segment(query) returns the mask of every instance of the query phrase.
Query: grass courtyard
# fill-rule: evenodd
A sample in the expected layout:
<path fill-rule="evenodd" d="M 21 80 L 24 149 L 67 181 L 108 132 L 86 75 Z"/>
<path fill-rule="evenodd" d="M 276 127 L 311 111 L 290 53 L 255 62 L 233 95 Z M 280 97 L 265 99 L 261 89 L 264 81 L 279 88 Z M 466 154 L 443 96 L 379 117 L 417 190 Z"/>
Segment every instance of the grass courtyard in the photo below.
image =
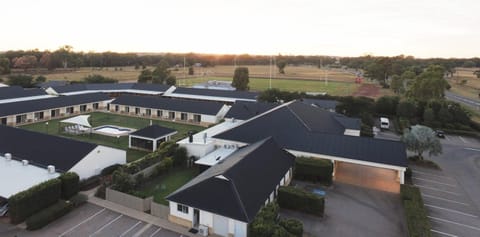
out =
<path fill-rule="evenodd" d="M 183 168 L 175 169 L 171 170 L 168 174 L 157 177 L 147 182 L 140 188 L 139 192 L 146 196 L 153 196 L 155 202 L 164 205 L 168 205 L 168 201 L 164 198 L 182 186 L 195 177 L 198 173 L 198 169 L 194 167 L 195 168 Z"/>
<path fill-rule="evenodd" d="M 21 126 L 22 128 L 30 130 L 73 139 L 121 149 L 127 151 L 127 162 L 130 162 L 140 158 L 147 154 L 147 152 L 130 149 L 128 149 L 128 136 L 124 136 L 119 138 L 97 134 L 89 134 L 75 135 L 64 133 L 62 127 L 66 125 L 60 125 L 60 121 L 66 118 L 62 118 L 60 119 L 48 121 L 48 125 L 44 122 L 42 122 Z M 133 117 L 101 112 L 90 113 L 91 116 L 89 120 L 90 124 L 95 127 L 103 125 L 114 125 L 136 129 L 140 129 L 150 125 L 150 119 Z M 199 131 L 205 129 L 202 127 L 157 120 L 152 120 L 152 123 L 155 124 L 177 130 L 179 132 L 171 138 L 174 140 L 178 140 L 187 136 L 188 131 L 193 130 Z"/>

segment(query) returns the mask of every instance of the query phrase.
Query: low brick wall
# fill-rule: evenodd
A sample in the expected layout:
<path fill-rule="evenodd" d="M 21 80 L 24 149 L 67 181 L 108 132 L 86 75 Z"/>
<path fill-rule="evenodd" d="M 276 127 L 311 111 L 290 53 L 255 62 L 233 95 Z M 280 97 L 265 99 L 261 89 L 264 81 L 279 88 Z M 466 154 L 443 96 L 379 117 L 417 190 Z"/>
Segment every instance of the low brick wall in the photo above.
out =
<path fill-rule="evenodd" d="M 158 217 L 167 219 L 169 214 L 169 207 L 161 204 L 155 203 L 152 199 L 151 206 L 150 212 L 151 210 L 151 215 Z"/>
<path fill-rule="evenodd" d="M 112 202 L 113 202 L 126 207 L 140 211 L 145 212 L 150 210 L 151 202 L 152 204 L 153 197 L 149 197 L 145 199 L 140 198 L 129 194 L 124 193 L 108 188 L 106 190 L 106 200 Z"/>

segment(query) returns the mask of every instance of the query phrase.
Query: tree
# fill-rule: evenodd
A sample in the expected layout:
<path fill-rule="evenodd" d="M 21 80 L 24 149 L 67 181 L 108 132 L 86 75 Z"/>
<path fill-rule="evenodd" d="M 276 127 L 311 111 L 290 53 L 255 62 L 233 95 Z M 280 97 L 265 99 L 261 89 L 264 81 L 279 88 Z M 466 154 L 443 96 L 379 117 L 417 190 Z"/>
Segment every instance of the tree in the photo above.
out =
<path fill-rule="evenodd" d="M 8 58 L 4 57 L 2 58 L 0 58 L 0 75 L 9 74 L 10 72 L 10 60 Z"/>
<path fill-rule="evenodd" d="M 37 59 L 35 56 L 31 55 L 26 55 L 21 57 L 13 59 L 13 67 L 16 68 L 26 69 L 33 68 L 37 66 Z"/>
<path fill-rule="evenodd" d="M 434 123 L 435 119 L 435 114 L 432 108 L 428 108 L 424 110 L 423 119 L 425 124 L 430 125 L 432 125 Z"/>
<path fill-rule="evenodd" d="M 165 82 L 166 84 L 172 86 L 176 85 L 176 77 L 174 75 L 170 75 L 166 78 Z"/>
<path fill-rule="evenodd" d="M 389 115 L 395 115 L 397 110 L 397 106 L 399 102 L 400 98 L 397 96 L 382 96 L 384 97 L 380 97 L 376 102 L 375 107 L 376 111 L 378 114 Z"/>
<path fill-rule="evenodd" d="M 285 74 L 285 71 L 284 70 L 287 65 L 287 62 L 284 60 L 281 60 L 277 61 L 277 66 L 280 74 Z"/>
<path fill-rule="evenodd" d="M 412 119 L 415 117 L 416 113 L 416 107 L 414 102 L 409 100 L 405 100 L 407 101 L 400 101 L 397 107 L 397 116 L 406 118 L 411 119 Z"/>
<path fill-rule="evenodd" d="M 474 76 L 475 74 L 477 78 L 480 78 L 480 70 L 477 70 L 473 72 Z M 1 70 L 1 69 L 0 68 L 0 70 Z"/>
<path fill-rule="evenodd" d="M 401 139 L 406 145 L 408 150 L 412 151 L 417 153 L 419 159 L 423 161 L 423 153 L 428 151 L 430 156 L 434 155 L 438 155 L 442 153 L 442 147 L 440 142 L 434 131 L 430 128 L 425 126 L 420 125 L 416 125 L 411 127 L 410 131 L 405 132 Z"/>
<path fill-rule="evenodd" d="M 248 90 L 249 88 L 248 83 L 249 85 L 249 71 L 247 67 L 239 67 L 235 69 L 235 70 L 232 83 L 232 86 L 236 88 L 237 90 L 242 91 Z"/>
<path fill-rule="evenodd" d="M 118 169 L 113 172 L 112 177 L 112 189 L 122 192 L 126 192 L 127 193 L 133 189 L 134 185 L 135 185 L 133 180 L 130 175 L 122 169 Z"/>
<path fill-rule="evenodd" d="M 444 78 L 444 73 L 445 71 L 443 67 L 438 65 L 430 65 L 425 71 L 418 75 L 413 83 L 408 90 L 407 95 L 412 98 L 418 100 L 426 101 L 434 99 L 443 99 L 444 96 L 444 92 L 448 85 L 448 82 Z"/>
<path fill-rule="evenodd" d="M 101 75 L 95 74 L 91 75 L 90 75 L 84 78 L 84 81 L 87 83 L 117 83 L 118 81 L 118 80 L 106 77 Z"/>
<path fill-rule="evenodd" d="M 34 86 L 33 81 L 33 77 L 29 75 L 12 75 L 8 77 L 7 85 L 8 84 L 11 86 L 15 86 L 13 85 L 20 86 L 26 88 L 30 88 Z"/>
<path fill-rule="evenodd" d="M 138 77 L 138 82 L 141 83 L 146 83 L 152 81 L 152 71 L 148 69 L 144 69 L 144 71 L 143 69 Z"/>
<path fill-rule="evenodd" d="M 395 75 L 393 75 L 391 81 L 390 86 L 393 91 L 398 94 L 403 94 L 405 90 L 404 89 L 404 81 L 401 76 Z"/>
<path fill-rule="evenodd" d="M 35 79 L 35 83 L 42 83 L 46 81 L 47 79 L 45 76 L 41 75 L 37 76 Z"/>
<path fill-rule="evenodd" d="M 193 66 L 190 66 L 188 69 L 188 75 L 194 75 L 194 70 Z"/>

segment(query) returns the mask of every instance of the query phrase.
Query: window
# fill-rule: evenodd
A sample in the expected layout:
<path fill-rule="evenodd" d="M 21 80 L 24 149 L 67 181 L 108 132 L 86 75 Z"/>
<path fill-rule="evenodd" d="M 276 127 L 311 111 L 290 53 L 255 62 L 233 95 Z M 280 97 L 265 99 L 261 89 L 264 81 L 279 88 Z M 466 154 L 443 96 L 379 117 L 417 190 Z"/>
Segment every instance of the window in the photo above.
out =
<path fill-rule="evenodd" d="M 7 119 L 8 118 L 4 117 L 2 118 L 1 119 L 1 124 L 3 125 L 7 125 Z"/>
<path fill-rule="evenodd" d="M 117 105 L 115 105 L 115 112 L 118 112 L 119 110 L 119 106 Z"/>
<path fill-rule="evenodd" d="M 86 112 L 87 108 L 87 105 L 80 105 L 80 112 Z"/>
<path fill-rule="evenodd" d="M 201 115 L 197 114 L 196 113 L 193 117 L 194 122 L 199 123 L 201 122 Z"/>
<path fill-rule="evenodd" d="M 56 117 L 60 115 L 60 110 L 58 109 L 53 109 L 55 110 L 51 110 L 51 117 Z"/>
<path fill-rule="evenodd" d="M 178 211 L 183 213 L 188 214 L 188 210 L 189 210 L 187 206 L 179 204 L 177 204 L 177 209 Z"/>
<path fill-rule="evenodd" d="M 99 103 L 93 103 L 93 109 L 98 109 L 99 107 Z"/>
<path fill-rule="evenodd" d="M 187 113 L 181 113 L 181 120 L 186 121 L 188 117 Z"/>
<path fill-rule="evenodd" d="M 67 107 L 66 110 L 66 114 L 72 114 L 74 112 L 74 108 L 72 107 Z"/>
<path fill-rule="evenodd" d="M 17 124 L 21 123 L 25 123 L 27 120 L 27 115 L 25 114 L 21 115 L 16 116 L 16 122 Z"/>
<path fill-rule="evenodd" d="M 140 114 L 140 108 L 135 108 L 135 114 L 138 114 L 136 115 Z"/>
<path fill-rule="evenodd" d="M 162 117 L 163 115 L 163 111 L 161 110 L 157 110 L 157 117 Z"/>
<path fill-rule="evenodd" d="M 151 116 L 151 109 L 146 109 L 146 114 L 147 116 Z"/>
<path fill-rule="evenodd" d="M 125 107 L 125 112 L 128 113 L 130 112 L 130 110 L 128 106 Z"/>
<path fill-rule="evenodd" d="M 42 112 L 35 112 L 34 115 L 34 120 L 39 120 L 44 118 L 44 113 Z"/>
<path fill-rule="evenodd" d="M 175 112 L 169 112 L 169 119 L 175 119 Z"/>

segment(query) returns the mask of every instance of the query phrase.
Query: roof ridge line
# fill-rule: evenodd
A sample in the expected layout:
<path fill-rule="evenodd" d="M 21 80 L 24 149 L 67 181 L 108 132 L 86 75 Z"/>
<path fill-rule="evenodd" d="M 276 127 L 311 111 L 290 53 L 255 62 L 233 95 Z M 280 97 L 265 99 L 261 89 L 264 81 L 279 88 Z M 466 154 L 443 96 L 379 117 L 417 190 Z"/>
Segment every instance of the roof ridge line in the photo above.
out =
<path fill-rule="evenodd" d="M 241 207 L 242 212 L 245 216 L 248 222 L 250 222 L 250 219 L 248 215 L 245 207 L 241 199 L 235 184 L 234 180 L 229 177 L 229 180 L 232 186 L 235 193 L 235 196 L 238 202 L 240 207 Z"/>
<path fill-rule="evenodd" d="M 305 121 L 301 119 L 288 105 L 287 107 L 292 114 L 306 127 L 309 132 L 313 132 L 311 128 L 304 122 Z"/>

